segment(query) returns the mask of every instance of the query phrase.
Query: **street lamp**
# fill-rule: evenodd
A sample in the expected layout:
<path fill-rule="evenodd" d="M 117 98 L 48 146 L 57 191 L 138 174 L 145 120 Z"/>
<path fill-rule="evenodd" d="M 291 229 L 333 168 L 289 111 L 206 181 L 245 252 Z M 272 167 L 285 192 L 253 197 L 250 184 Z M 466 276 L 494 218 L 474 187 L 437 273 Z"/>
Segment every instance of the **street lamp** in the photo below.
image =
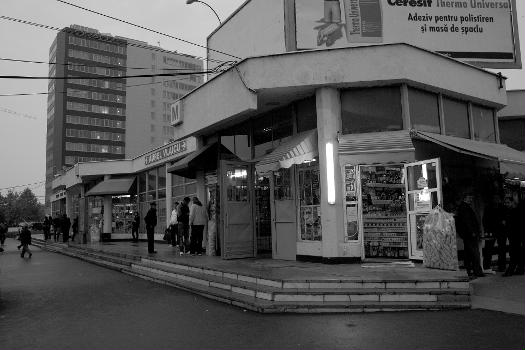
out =
<path fill-rule="evenodd" d="M 210 5 L 203 1 L 195 0 L 187 0 L 186 3 L 186 4 L 199 3 L 203 4 L 211 9 L 216 16 L 218 20 L 220 25 L 222 24 L 220 18 L 217 13 Z"/>

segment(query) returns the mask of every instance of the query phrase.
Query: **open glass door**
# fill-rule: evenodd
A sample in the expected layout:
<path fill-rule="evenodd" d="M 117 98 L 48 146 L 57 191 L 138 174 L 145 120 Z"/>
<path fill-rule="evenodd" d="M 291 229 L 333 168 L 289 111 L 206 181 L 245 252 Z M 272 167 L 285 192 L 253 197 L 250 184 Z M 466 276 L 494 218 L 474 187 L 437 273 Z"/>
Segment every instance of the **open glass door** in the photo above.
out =
<path fill-rule="evenodd" d="M 272 210 L 272 215 L 273 259 L 296 260 L 297 246 L 297 238 L 296 234 L 297 228 L 296 220 L 297 212 L 294 193 L 294 167 L 286 169 L 282 168 L 273 173 L 272 184 L 273 193 L 272 194 L 273 203 Z"/>
<path fill-rule="evenodd" d="M 431 209 L 438 205 L 442 205 L 441 171 L 440 160 L 437 158 L 413 163 L 405 164 L 404 169 L 406 191 L 407 211 L 407 217 L 409 229 L 409 259 L 423 260 L 423 229 L 425 220 Z"/>
<path fill-rule="evenodd" d="M 253 219 L 253 192 L 252 188 L 253 180 L 253 175 L 252 166 L 246 162 L 229 160 L 223 160 L 221 163 L 222 180 L 221 193 L 221 210 L 223 227 L 221 245 L 222 243 L 222 258 L 227 259 L 254 257 L 256 254 L 256 249 Z"/>

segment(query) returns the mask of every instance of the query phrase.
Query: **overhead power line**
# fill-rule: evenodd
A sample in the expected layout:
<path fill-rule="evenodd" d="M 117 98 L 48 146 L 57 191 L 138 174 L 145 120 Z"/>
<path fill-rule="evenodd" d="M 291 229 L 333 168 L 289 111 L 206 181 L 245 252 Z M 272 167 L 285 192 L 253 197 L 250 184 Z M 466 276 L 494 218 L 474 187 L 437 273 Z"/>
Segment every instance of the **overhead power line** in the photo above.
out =
<path fill-rule="evenodd" d="M 234 55 L 229 54 L 225 52 L 213 49 L 207 47 L 193 42 L 164 33 L 144 26 L 140 25 L 118 18 L 96 11 L 74 4 L 68 2 L 63 0 L 57 0 L 57 1 L 76 8 L 92 13 L 124 23 L 138 28 L 171 38 L 177 40 L 196 46 L 215 52 L 231 57 L 236 59 L 241 60 L 241 58 Z"/>
<path fill-rule="evenodd" d="M 21 185 L 17 185 L 8 187 L 0 188 L 0 191 L 12 189 L 16 188 L 32 186 L 33 185 L 38 185 L 46 182 L 45 179 L 44 181 L 40 181 L 38 182 L 32 183 Z"/>
<path fill-rule="evenodd" d="M 4 107 L 0 107 L 0 111 L 5 112 L 9 114 L 15 115 L 30 119 L 38 120 L 39 118 L 33 116 L 28 114 L 18 112 Z"/>
<path fill-rule="evenodd" d="M 130 75 L 118 76 L 89 76 L 89 79 L 103 80 L 114 79 L 124 79 L 137 78 L 160 77 L 166 77 L 184 75 L 189 75 L 202 74 L 213 73 L 213 70 L 212 70 L 195 73 L 186 72 L 172 73 L 168 73 L 146 74 Z M 33 76 L 11 75 L 0 75 L 0 79 L 21 79 L 36 80 L 40 79 L 57 80 L 62 80 L 71 79 L 72 77 L 61 77 L 43 76 Z"/>
<path fill-rule="evenodd" d="M 52 92 L 44 92 L 24 93 L 2 94 L 0 94 L 0 97 L 5 97 L 24 96 L 46 95 L 57 93 L 61 94 L 65 94 L 68 92 L 64 91 L 56 91 Z M 164 80 L 156 82 L 152 82 L 139 84 L 127 85 L 124 87 L 136 87 L 141 86 L 158 84 L 162 84 L 165 82 L 173 82 L 178 81 L 187 80 L 191 77 L 183 77 L 185 78 L 178 79 Z"/>
<path fill-rule="evenodd" d="M 61 65 L 65 66 L 69 65 L 78 66 L 94 67 L 109 68 L 131 69 L 144 70 L 154 70 L 150 67 L 134 67 L 119 65 L 94 65 L 82 63 L 75 62 L 63 63 L 44 61 L 32 60 L 19 59 L 9 58 L 0 58 L 0 61 L 5 61 L 21 63 L 45 64 L 48 65 Z M 191 68 L 155 68 L 163 71 L 184 71 L 195 70 Z"/>
<path fill-rule="evenodd" d="M 25 20 L 8 16 L 0 15 L 0 19 L 14 22 L 32 26 L 45 29 L 56 31 L 62 31 L 74 34 L 79 31 L 71 28 L 61 28 L 48 25 Z M 131 42 L 127 42 L 127 46 L 137 47 L 156 52 L 161 52 L 166 53 L 177 54 L 183 56 L 187 56 L 206 61 L 217 63 L 232 62 L 230 61 L 225 61 L 213 59 L 209 59 L 204 57 L 194 56 L 187 54 L 176 52 L 170 51 L 159 47 L 159 48 L 149 45 L 145 45 Z M 87 36 L 88 38 L 90 33 L 89 32 Z"/>

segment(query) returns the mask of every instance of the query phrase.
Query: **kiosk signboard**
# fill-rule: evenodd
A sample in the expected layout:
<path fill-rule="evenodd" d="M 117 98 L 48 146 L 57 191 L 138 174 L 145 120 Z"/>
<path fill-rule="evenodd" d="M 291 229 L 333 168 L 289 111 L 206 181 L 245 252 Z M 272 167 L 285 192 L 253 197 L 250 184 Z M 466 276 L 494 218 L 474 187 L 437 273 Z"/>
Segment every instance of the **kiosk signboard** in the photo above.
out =
<path fill-rule="evenodd" d="M 323 0 L 295 0 L 296 18 L 296 41 L 297 49 L 307 49 L 339 47 L 350 47 L 370 44 L 407 43 L 488 68 L 521 68 L 515 0 Z"/>

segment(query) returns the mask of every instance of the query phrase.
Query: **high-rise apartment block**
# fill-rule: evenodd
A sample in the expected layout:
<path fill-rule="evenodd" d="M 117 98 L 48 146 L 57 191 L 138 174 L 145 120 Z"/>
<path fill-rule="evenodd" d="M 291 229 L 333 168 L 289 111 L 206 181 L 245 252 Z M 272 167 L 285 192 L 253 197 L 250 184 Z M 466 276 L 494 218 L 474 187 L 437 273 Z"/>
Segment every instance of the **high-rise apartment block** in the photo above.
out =
<path fill-rule="evenodd" d="M 51 46 L 49 54 L 50 59 L 47 116 L 46 173 L 46 208 L 51 211 L 49 197 L 52 193 L 51 183 L 55 175 L 78 162 L 84 162 L 132 158 L 152 148 L 163 145 L 173 137 L 173 128 L 169 123 L 170 104 L 202 83 L 203 62 L 195 57 L 162 49 L 143 42 L 101 33 L 97 30 L 76 25 L 60 30 Z M 135 75 L 155 75 L 161 73 L 173 73 L 173 76 L 160 77 L 128 78 Z M 194 75 L 176 76 L 181 72 L 198 72 Z M 61 208 L 54 208 L 51 212 L 59 212 Z"/>

